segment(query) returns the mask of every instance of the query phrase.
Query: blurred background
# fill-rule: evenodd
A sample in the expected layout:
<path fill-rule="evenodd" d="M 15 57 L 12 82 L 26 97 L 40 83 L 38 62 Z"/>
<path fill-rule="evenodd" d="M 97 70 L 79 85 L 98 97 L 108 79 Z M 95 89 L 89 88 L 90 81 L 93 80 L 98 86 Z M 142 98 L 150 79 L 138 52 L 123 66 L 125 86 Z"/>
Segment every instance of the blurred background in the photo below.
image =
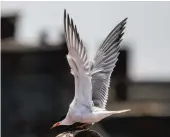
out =
<path fill-rule="evenodd" d="M 94 56 L 97 49 L 108 34 L 119 22 L 128 16 L 128 21 L 122 43 L 119 59 L 114 72 L 113 72 L 111 80 L 110 94 L 107 109 L 112 110 L 116 110 L 130 108 L 132 111 L 128 113 L 113 116 L 103 120 L 91 127 L 100 133 L 105 137 L 166 137 L 170 136 L 169 128 L 170 124 L 170 36 L 170 2 L 16 2 L 1 2 L 1 87 L 2 99 L 1 103 L 2 109 L 2 137 L 54 137 L 59 131 L 58 129 L 50 130 L 51 125 L 65 115 L 72 100 L 74 95 L 74 78 L 70 73 L 70 69 L 66 59 L 67 49 L 64 34 L 63 20 L 64 8 L 70 14 L 78 28 L 81 37 L 87 47 L 88 52 L 91 57 Z"/>

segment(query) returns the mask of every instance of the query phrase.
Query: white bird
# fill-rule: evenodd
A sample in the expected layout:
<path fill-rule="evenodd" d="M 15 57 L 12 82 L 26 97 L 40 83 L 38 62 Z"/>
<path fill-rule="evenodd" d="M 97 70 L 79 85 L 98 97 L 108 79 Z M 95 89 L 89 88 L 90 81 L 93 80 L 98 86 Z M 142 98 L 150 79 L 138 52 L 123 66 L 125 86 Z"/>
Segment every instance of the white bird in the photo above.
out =
<path fill-rule="evenodd" d="M 119 45 L 122 40 L 123 33 L 127 19 L 127 18 L 120 22 L 109 34 L 99 48 L 93 60 L 90 60 L 88 57 L 85 46 L 84 46 L 82 41 L 79 36 L 76 25 L 75 26 L 72 19 L 70 19 L 69 14 L 67 14 L 65 9 L 64 14 L 64 24 L 65 34 L 68 50 L 67 60 L 71 69 L 71 73 L 74 77 L 75 83 L 75 95 L 73 100 L 69 107 L 68 113 L 64 119 L 54 124 L 51 128 L 62 125 L 71 125 L 77 122 L 83 123 L 84 125 L 89 124 L 93 124 L 111 115 L 125 112 L 130 111 L 130 109 L 115 111 L 109 111 L 105 109 L 108 98 L 108 90 L 110 83 L 110 77 L 112 73 L 116 63 L 118 59 L 119 51 L 120 48 Z"/>

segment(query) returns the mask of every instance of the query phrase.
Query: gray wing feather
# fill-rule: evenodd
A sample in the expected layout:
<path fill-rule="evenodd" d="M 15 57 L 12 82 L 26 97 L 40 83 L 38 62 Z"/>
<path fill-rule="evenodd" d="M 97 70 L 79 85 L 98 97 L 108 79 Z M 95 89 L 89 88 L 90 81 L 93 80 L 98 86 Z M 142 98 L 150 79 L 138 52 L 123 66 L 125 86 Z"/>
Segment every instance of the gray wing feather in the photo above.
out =
<path fill-rule="evenodd" d="M 126 18 L 117 25 L 108 35 L 105 39 L 101 46 L 99 48 L 94 59 L 91 67 L 92 85 L 92 99 L 94 103 L 94 105 L 101 108 L 105 108 L 106 106 L 107 101 L 108 97 L 108 89 L 110 85 L 110 77 L 118 59 L 119 51 L 120 47 L 119 45 L 122 40 L 123 39 L 121 39 L 124 33 L 123 32 L 124 28 L 125 30 L 125 26 L 127 19 L 128 18 Z"/>

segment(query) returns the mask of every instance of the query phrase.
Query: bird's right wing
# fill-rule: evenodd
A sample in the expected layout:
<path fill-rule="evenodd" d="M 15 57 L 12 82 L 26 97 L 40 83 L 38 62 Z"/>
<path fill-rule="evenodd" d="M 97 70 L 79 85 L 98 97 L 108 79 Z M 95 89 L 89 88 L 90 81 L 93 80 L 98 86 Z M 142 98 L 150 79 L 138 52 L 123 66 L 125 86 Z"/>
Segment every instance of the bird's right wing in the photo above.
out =
<path fill-rule="evenodd" d="M 99 48 L 95 57 L 93 61 L 91 70 L 92 76 L 92 99 L 94 103 L 94 105 L 101 108 L 105 108 L 107 102 L 108 96 L 108 90 L 110 83 L 110 77 L 113 70 L 115 66 L 118 59 L 119 51 L 120 48 L 119 45 L 122 40 L 121 39 L 124 33 L 123 32 L 126 22 L 127 19 L 125 19 L 122 21 L 111 31 L 102 44 Z"/>
<path fill-rule="evenodd" d="M 86 49 L 83 44 L 82 40 L 81 40 L 77 31 L 76 24 L 75 26 L 72 19 L 70 19 L 69 14 L 66 14 L 66 9 L 64 12 L 64 21 L 65 35 L 68 49 L 68 53 L 67 58 L 69 64 L 71 68 L 71 72 L 74 76 L 75 82 L 75 95 L 74 99 L 78 100 L 83 104 L 89 106 L 90 103 L 91 105 L 92 99 L 92 95 L 91 91 L 92 87 L 91 81 L 91 77 L 89 74 L 89 63 L 87 54 Z"/>

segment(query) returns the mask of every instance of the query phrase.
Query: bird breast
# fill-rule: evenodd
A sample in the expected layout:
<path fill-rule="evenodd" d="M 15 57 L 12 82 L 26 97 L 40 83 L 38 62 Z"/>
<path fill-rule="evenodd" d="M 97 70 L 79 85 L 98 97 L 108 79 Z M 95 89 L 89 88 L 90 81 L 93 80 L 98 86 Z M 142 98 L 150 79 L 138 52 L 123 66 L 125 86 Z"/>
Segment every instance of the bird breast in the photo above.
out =
<path fill-rule="evenodd" d="M 90 108 L 86 106 L 75 101 L 71 103 L 68 113 L 69 117 L 75 122 L 81 122 L 83 120 L 83 116 L 88 114 L 92 112 Z"/>

